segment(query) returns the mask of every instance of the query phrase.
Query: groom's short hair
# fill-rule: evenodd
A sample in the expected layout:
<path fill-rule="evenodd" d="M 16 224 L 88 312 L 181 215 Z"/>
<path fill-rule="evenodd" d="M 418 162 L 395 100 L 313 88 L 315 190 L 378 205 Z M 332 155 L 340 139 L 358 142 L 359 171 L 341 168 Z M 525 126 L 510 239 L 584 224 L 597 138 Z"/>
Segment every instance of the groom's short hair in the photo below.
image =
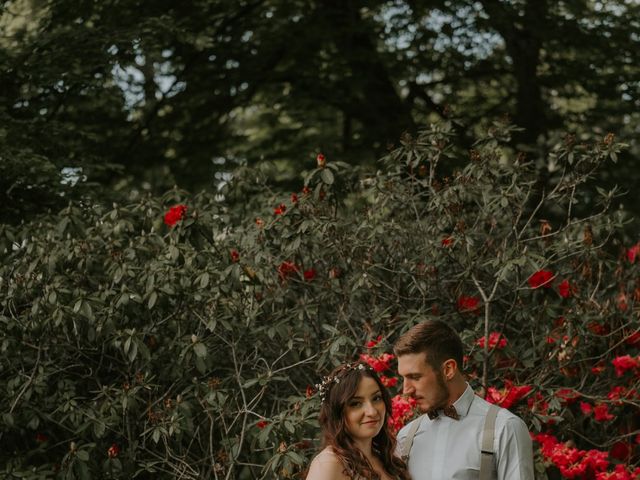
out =
<path fill-rule="evenodd" d="M 432 320 L 428 320 L 415 325 L 401 336 L 394 345 L 394 352 L 398 357 L 407 354 L 425 353 L 427 362 L 433 369 L 437 369 L 441 366 L 443 362 L 451 358 L 457 362 L 458 366 L 458 370 L 462 371 L 463 365 L 463 357 L 464 347 L 458 334 L 448 325 L 442 321 Z"/>

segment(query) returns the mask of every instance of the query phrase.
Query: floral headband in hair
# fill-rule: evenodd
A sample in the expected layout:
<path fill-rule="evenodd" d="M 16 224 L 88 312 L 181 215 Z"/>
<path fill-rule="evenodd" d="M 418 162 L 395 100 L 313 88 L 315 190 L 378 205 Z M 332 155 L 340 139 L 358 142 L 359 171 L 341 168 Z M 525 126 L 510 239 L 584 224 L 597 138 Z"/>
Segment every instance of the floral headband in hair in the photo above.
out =
<path fill-rule="evenodd" d="M 321 401 L 321 404 L 324 403 L 333 384 L 339 384 L 342 377 L 345 377 L 348 372 L 358 370 L 364 371 L 365 370 L 374 371 L 369 365 L 359 362 L 355 363 L 348 363 L 338 371 L 335 375 L 324 377 L 321 383 L 315 385 L 316 389 Z"/>

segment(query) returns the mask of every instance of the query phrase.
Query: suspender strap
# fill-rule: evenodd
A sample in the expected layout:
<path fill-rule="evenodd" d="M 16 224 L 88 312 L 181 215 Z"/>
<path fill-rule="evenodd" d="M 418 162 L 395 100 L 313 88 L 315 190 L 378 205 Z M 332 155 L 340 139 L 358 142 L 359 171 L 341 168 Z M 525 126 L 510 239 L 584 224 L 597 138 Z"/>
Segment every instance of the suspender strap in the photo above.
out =
<path fill-rule="evenodd" d="M 495 422 L 499 409 L 496 405 L 492 404 L 489 409 L 485 421 L 482 439 L 481 454 L 481 460 L 479 476 L 479 480 L 490 480 L 491 478 L 493 458 L 494 453 L 493 448 L 494 438 Z"/>
<path fill-rule="evenodd" d="M 412 447 L 415 435 L 420 425 L 424 415 L 422 415 L 415 420 L 409 427 L 407 435 L 404 440 L 401 447 L 402 455 L 403 460 L 408 464 L 410 454 Z"/>

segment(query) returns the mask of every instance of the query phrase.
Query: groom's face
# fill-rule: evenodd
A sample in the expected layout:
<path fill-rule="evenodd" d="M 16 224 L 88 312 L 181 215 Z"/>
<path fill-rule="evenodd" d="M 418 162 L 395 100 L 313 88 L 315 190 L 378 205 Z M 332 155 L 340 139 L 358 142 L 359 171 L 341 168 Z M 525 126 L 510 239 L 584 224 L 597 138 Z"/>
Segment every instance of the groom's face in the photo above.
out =
<path fill-rule="evenodd" d="M 436 408 L 441 408 L 447 405 L 449 398 L 449 394 L 442 370 L 433 368 L 426 362 L 426 353 L 417 353 L 415 354 L 405 354 L 398 357 L 398 372 L 403 378 L 403 394 L 410 396 L 416 399 L 418 408 L 423 412 Z"/>

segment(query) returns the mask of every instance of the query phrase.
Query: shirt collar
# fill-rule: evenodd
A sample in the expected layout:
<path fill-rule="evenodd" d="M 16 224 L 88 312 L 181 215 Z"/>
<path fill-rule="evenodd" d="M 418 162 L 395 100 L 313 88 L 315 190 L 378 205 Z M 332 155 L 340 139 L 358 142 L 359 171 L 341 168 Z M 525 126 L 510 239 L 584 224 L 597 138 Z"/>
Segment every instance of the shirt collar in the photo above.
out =
<path fill-rule="evenodd" d="M 475 394 L 471 386 L 467 383 L 466 389 L 463 393 L 453 404 L 459 416 L 462 417 L 467 415 L 473 401 Z"/>

